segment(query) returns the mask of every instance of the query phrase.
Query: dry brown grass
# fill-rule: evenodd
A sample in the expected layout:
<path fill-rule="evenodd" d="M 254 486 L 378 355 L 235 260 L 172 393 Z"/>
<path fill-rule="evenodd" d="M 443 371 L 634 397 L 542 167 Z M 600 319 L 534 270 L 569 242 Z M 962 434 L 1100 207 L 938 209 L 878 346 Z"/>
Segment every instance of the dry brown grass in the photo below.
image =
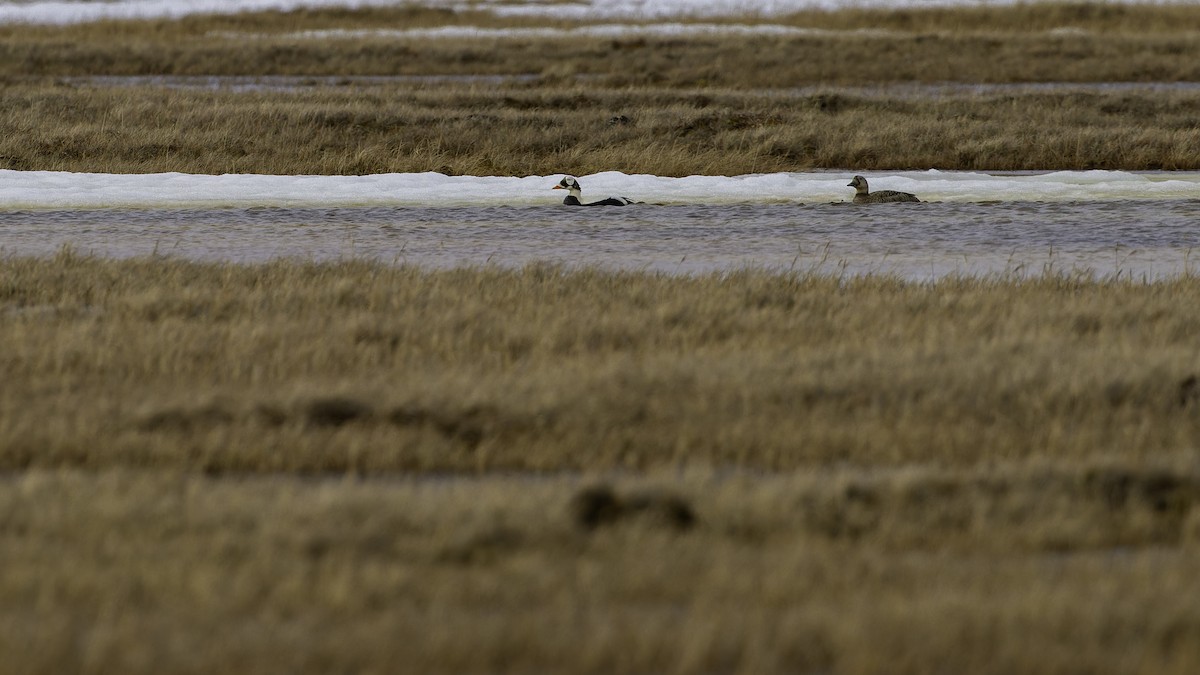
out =
<path fill-rule="evenodd" d="M 483 672 L 1193 673 L 1200 669 L 1200 529 L 1199 280 L 945 279 L 931 284 L 752 272 L 684 278 L 552 267 L 428 271 L 368 263 L 228 265 L 161 259 L 105 261 L 65 252 L 51 260 L 0 260 L 0 673 Z M 1197 168 L 1195 95 L 1054 94 L 917 99 L 828 91 L 772 97 L 733 88 L 890 81 L 879 62 L 914 80 L 1195 79 L 1195 8 L 1090 6 L 791 16 L 796 25 L 912 31 L 879 41 L 843 37 L 788 41 L 599 41 L 527 44 L 302 44 L 276 37 L 238 51 L 209 32 L 496 22 L 484 16 L 327 12 L 54 28 L 1 28 L 0 167 L 31 169 L 298 173 L 433 170 L 480 174 L 603 170 L 740 173 L 816 166 L 982 168 Z M 160 73 L 539 72 L 543 80 L 507 91 L 381 86 L 247 94 L 53 84 L 45 74 Z M 841 48 L 868 59 L 865 71 L 835 57 Z M 1092 36 L 1036 34 L 1078 25 Z M 682 87 L 725 82 L 726 89 L 695 92 Z M 582 89 L 575 73 L 598 75 Z M 607 126 L 620 113 L 635 124 Z"/>
<path fill-rule="evenodd" d="M 403 668 L 431 672 L 983 672 L 1190 673 L 1199 666 L 1196 564 L 1200 561 L 1196 333 L 1200 282 L 1190 277 L 1150 284 L 1055 278 L 1022 281 L 950 279 L 928 284 L 746 272 L 689 278 L 546 267 L 432 272 L 359 263 L 236 266 L 164 260 L 101 261 L 65 252 L 52 260 L 6 260 L 0 268 L 0 463 L 6 471 L 1 485 L 0 672 L 380 672 Z"/>
<path fill-rule="evenodd" d="M 724 174 L 849 167 L 859 170 L 903 168 L 978 169 L 1200 169 L 1200 92 L 1042 92 L 941 95 L 933 98 L 831 90 L 774 94 L 720 90 L 592 90 L 570 85 L 319 86 L 287 92 L 196 91 L 159 88 L 29 84 L 10 86 L 0 105 L 0 168 L 120 172 L 186 171 L 199 173 L 354 174 L 419 171 L 482 175 L 584 174 L 608 170 L 665 175 Z M 621 114 L 631 123 L 612 125 L 610 119 Z"/>
<path fill-rule="evenodd" d="M 151 260 L 108 262 L 65 254 L 55 261 L 17 260 L 6 263 L 0 281 L 5 365 L 0 467 L 148 467 L 214 471 L 387 472 L 401 470 L 541 470 L 663 467 L 680 463 L 785 470 L 829 464 L 970 466 L 1003 459 L 1147 458 L 1194 448 L 1200 435 L 1194 379 L 1200 369 L 1192 340 L 1200 325 L 1191 308 L 1200 298 L 1195 278 L 1145 285 L 1122 282 L 948 280 L 925 286 L 883 278 L 857 280 L 754 273 L 683 278 L 545 267 L 428 272 L 363 263 L 316 265 L 284 262 L 248 267 Z"/>
<path fill-rule="evenodd" d="M 80 37 L 32 31 L 4 35 L 0 29 L 0 76 L 133 75 L 422 75 L 497 74 L 584 78 L 590 87 L 656 86 L 761 88 L 813 85 L 854 85 L 899 82 L 1195 81 L 1200 78 L 1200 41 L 1186 35 L 956 34 L 843 35 L 802 37 L 609 38 L 531 39 L 405 39 L 364 37 L 322 40 L 282 36 L 205 35 L 190 37 L 148 35 Z"/>
<path fill-rule="evenodd" d="M 291 476 L 237 479 L 155 473 L 30 471 L 9 479 L 0 493 L 6 573 L 0 578 L 3 673 L 387 672 L 400 667 L 427 672 L 752 672 L 925 673 L 940 669 L 982 673 L 1190 673 L 1199 665 L 1196 564 L 1200 562 L 1194 502 L 1199 478 L 1192 472 L 982 471 L 973 476 L 912 471 L 873 475 L 615 480 L 618 496 L 670 492 L 693 503 L 698 522 L 686 531 L 646 518 L 586 529 L 578 525 L 569 506 L 581 483 L 572 478 L 317 480 Z"/>
<path fill-rule="evenodd" d="M 796 37 L 617 38 L 432 40 L 363 37 L 323 40 L 297 38 L 294 34 L 305 30 L 422 28 L 451 25 L 505 27 L 517 25 L 562 26 L 554 20 L 499 19 L 480 12 L 455 13 L 426 10 L 338 10 L 189 18 L 177 21 L 104 22 L 62 27 L 0 26 L 0 77 L 112 74 L 332 74 L 541 74 L 552 76 L 586 75 L 590 86 L 654 85 L 658 86 L 779 87 L 897 82 L 1152 81 L 1194 81 L 1200 78 L 1200 44 L 1190 29 L 1200 23 L 1200 11 L 1194 6 L 1103 7 L 1092 5 L 878 11 L 806 12 L 771 22 L 835 32 Z M 741 17 L 737 22 L 758 22 L 754 17 Z"/>
<path fill-rule="evenodd" d="M 500 39 L 446 40 L 375 38 L 313 40 L 290 35 L 303 30 L 560 23 L 420 10 L 323 11 L 192 18 L 178 21 L 111 22 L 61 27 L 0 27 L 0 76 L 5 86 L 0 117 L 0 168 L 130 172 L 368 173 L 429 170 L 460 174 L 542 174 L 612 170 L 674 175 L 838 168 L 860 170 L 914 168 L 1005 170 L 1200 168 L 1200 123 L 1195 92 L 1030 93 L 909 95 L 869 87 L 909 83 L 1112 82 L 1193 82 L 1200 79 L 1200 42 L 1188 30 L 1200 15 L 1196 6 L 1126 8 L 1090 4 L 886 12 L 801 13 L 778 21 L 841 33 L 796 37 Z M 250 92 L 181 90 L 164 87 L 116 87 L 55 79 L 69 75 L 535 75 L 535 80 L 507 85 L 443 83 L 319 86 Z M 634 124 L 608 126 L 617 114 Z"/>

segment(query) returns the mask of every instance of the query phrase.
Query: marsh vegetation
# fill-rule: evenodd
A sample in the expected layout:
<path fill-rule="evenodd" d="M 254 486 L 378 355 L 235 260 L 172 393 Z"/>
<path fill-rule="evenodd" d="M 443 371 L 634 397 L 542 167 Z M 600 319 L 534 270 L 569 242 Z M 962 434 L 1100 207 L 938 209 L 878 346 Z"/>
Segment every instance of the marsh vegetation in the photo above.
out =
<path fill-rule="evenodd" d="M 1200 168 L 1200 91 L 1033 91 L 945 94 L 930 98 L 867 92 L 813 91 L 778 93 L 731 90 L 617 90 L 535 85 L 389 84 L 303 87 L 294 91 L 173 90 L 162 87 L 121 87 L 45 83 L 8 86 L 0 119 L 0 167 L 27 170 L 298 174 L 360 174 L 433 171 L 467 175 L 547 175 L 566 172 L 582 175 L 609 170 L 660 175 L 725 175 L 849 166 L 861 170 L 940 168 L 978 170 L 1062 169 L 1180 170 Z"/>
<path fill-rule="evenodd" d="M 1200 78 L 1200 49 L 1191 30 L 1200 17 L 1196 6 L 1045 5 L 1040 3 L 1017 7 L 875 11 L 804 12 L 782 17 L 729 17 L 722 21 L 747 25 L 767 23 L 812 31 L 801 35 L 710 36 L 518 38 L 483 37 L 458 39 L 411 37 L 385 32 L 451 26 L 490 28 L 543 27 L 573 28 L 582 24 L 534 18 L 499 18 L 483 12 L 416 9 L 308 10 L 223 16 L 197 16 L 175 21 L 109 21 L 61 27 L 0 26 L 0 75 L 45 76 L 104 74 L 188 74 L 211 75 L 266 74 L 541 74 L 550 78 L 586 74 L 596 86 L 699 86 L 747 88 L 863 84 L 887 82 L 1193 81 Z M 355 31 L 344 36 L 314 36 L 311 31 Z"/>
<path fill-rule="evenodd" d="M 241 266 L 152 259 L 105 261 L 65 252 L 53 259 L 9 259 L 0 268 L 0 340 L 5 344 L 0 409 L 5 607 L 0 616 L 7 665 L 23 672 L 210 670 L 311 672 L 421 664 L 425 670 L 571 669 L 586 672 L 686 670 L 925 672 L 935 664 L 982 672 L 1124 672 L 1139 666 L 1183 674 L 1198 665 L 1195 563 L 1200 548 L 1196 315 L 1200 284 L 1190 277 L 1152 284 L 1064 277 L 910 282 L 753 272 L 687 277 L 558 268 L 422 270 L 356 262 Z"/>
<path fill-rule="evenodd" d="M 663 175 L 726 174 L 819 168 L 878 169 L 1200 169 L 1200 91 L 1189 89 L 920 90 L 921 85 L 1043 83 L 1188 83 L 1200 79 L 1200 43 L 1184 29 L 1200 17 L 1197 7 L 1032 6 L 1014 8 L 796 14 L 776 22 L 814 31 L 801 35 L 520 38 L 430 38 L 352 33 L 343 38 L 311 36 L 303 31 L 395 29 L 464 25 L 499 28 L 521 25 L 562 26 L 552 21 L 500 19 L 484 14 L 399 10 L 293 12 L 152 22 L 109 22 L 61 27 L 0 27 L 0 73 L 5 90 L 0 117 L 0 168 L 133 172 L 361 173 L 431 171 L 459 174 L 540 175 L 615 170 Z M 158 84 L 119 86 L 92 76 L 343 76 L 348 80 L 253 89 L 190 89 Z M 522 76 L 507 82 L 422 81 L 361 83 L 354 76 L 465 76 Z"/>
<path fill-rule="evenodd" d="M 1148 285 L 1063 279 L 1005 282 L 951 278 L 925 286 L 876 276 L 859 279 L 747 272 L 690 277 L 564 269 L 552 266 L 432 271 L 370 263 L 222 265 L 156 260 L 109 262 L 65 254 L 54 260 L 13 260 L 3 266 L 5 410 L 0 432 L 0 467 L 150 466 L 185 470 L 318 472 L 643 469 L 680 463 L 790 470 L 825 464 L 970 466 L 995 460 L 1143 458 L 1194 446 L 1200 427 L 1184 384 L 1200 372 L 1194 345 L 1200 319 L 1187 309 L 1200 301 L 1200 286 L 1190 277 Z"/>
<path fill-rule="evenodd" d="M 1084 274 L 909 281 L 747 270 L 690 277 L 536 265 L 432 270 L 354 260 L 241 265 L 152 258 L 107 261 L 66 250 L 51 258 L 0 258 L 0 672 L 482 672 L 1193 673 L 1200 669 L 1200 581 L 1200 355 L 1200 280 L 1190 274 L 1150 283 Z M 1198 168 L 1197 91 L 957 91 L 920 98 L 876 86 L 904 82 L 1180 82 L 1199 79 L 1198 7 L 1090 5 L 798 14 L 779 21 L 820 31 L 807 36 L 537 40 L 311 39 L 299 30 L 563 24 L 474 14 L 397 10 L 321 11 L 51 27 L 0 27 L 0 168 L 132 172 L 372 173 L 389 171 L 524 174 L 618 170 L 669 175 L 831 168 Z M 354 82 L 244 91 L 88 82 L 91 75 L 533 75 L 502 84 Z"/>

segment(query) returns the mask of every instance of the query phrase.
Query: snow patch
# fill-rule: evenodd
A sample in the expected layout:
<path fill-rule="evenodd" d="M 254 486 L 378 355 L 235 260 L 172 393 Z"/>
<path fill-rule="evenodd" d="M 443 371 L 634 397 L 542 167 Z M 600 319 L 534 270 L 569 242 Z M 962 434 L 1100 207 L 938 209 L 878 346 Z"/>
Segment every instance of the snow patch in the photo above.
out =
<path fill-rule="evenodd" d="M 37 0 L 16 2 L 0 0 L 0 23 L 68 24 L 109 19 L 166 19 L 196 14 L 228 14 L 271 10 L 280 11 L 334 7 L 361 8 L 372 7 L 419 6 L 469 10 L 485 10 L 501 16 L 526 17 L 551 17 L 562 20 L 586 21 L 690 19 L 750 15 L 770 17 L 811 9 L 832 10 L 850 8 L 910 8 L 952 6 L 1002 6 L 1015 4 L 1021 0 L 840 0 L 586 0 L 570 3 L 499 0 L 412 0 L 408 2 L 389 0 L 86 0 L 79 1 Z M 1200 0 L 1135 0 L 1121 4 L 1195 3 Z"/>
<path fill-rule="evenodd" d="M 414 205 L 419 206 L 505 206 L 558 205 L 562 195 L 550 191 L 562 175 L 513 177 L 491 176 L 449 176 L 433 172 L 343 176 L 204 175 L 179 173 L 117 174 L 0 170 L 0 209 L 153 207 Z M 984 201 L 1083 201 L 1133 199 L 1200 199 L 1200 172 L 1137 173 L 1118 171 L 1063 171 L 1035 174 L 995 174 L 930 170 L 901 172 L 829 172 L 760 174 L 736 176 L 691 176 L 679 178 L 609 172 L 578 176 L 586 201 L 616 195 L 654 204 L 708 203 L 820 203 L 848 201 L 854 192 L 846 185 L 855 173 L 865 175 L 873 191 L 886 189 L 912 192 L 925 201 L 979 202 Z"/>

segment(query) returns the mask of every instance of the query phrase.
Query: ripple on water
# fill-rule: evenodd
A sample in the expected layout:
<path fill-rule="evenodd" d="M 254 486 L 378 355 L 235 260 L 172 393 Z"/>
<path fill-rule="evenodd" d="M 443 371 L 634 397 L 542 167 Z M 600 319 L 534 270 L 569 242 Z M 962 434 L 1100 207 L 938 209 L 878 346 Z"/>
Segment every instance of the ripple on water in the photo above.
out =
<path fill-rule="evenodd" d="M 567 209 L 560 206 L 512 207 L 432 207 L 116 209 L 0 212 L 5 255 L 50 255 L 65 245 L 104 256 L 127 257 L 159 253 L 188 259 L 254 262 L 284 257 L 323 260 L 365 258 L 437 268 L 482 264 L 519 265 L 544 259 L 569 265 L 701 274 L 747 267 L 808 270 L 842 274 L 889 273 L 916 280 L 949 275 L 1035 274 L 1047 270 L 1155 278 L 1191 272 L 1190 251 L 1200 243 L 1200 200 L 1020 203 L 932 203 L 861 208 L 845 204 L 768 204 L 641 206 L 619 209 Z"/>

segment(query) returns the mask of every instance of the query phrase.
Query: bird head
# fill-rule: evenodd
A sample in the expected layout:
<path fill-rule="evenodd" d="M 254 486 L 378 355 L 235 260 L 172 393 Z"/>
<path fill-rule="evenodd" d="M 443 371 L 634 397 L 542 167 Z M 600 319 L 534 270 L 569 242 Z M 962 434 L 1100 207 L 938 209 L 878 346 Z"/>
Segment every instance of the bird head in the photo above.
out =
<path fill-rule="evenodd" d="M 579 183 L 573 176 L 566 176 L 551 189 L 566 189 L 570 191 L 577 191 L 581 190 Z"/>

